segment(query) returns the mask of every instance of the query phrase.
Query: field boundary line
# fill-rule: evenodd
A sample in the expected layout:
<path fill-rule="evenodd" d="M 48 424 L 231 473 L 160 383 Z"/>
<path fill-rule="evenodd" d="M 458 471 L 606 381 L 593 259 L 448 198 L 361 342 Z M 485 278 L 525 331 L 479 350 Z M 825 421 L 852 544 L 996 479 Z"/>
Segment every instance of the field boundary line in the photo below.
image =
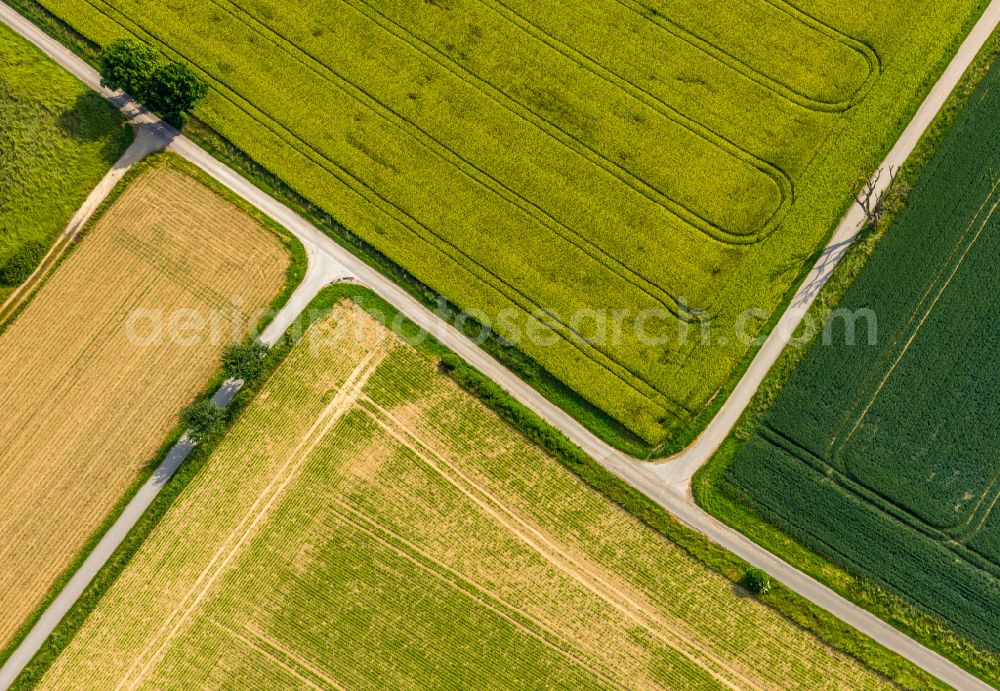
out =
<path fill-rule="evenodd" d="M 632 281 L 633 285 L 679 319 L 698 317 L 682 309 L 680 300 L 669 291 L 625 264 L 611 253 L 592 242 L 559 218 L 505 183 L 403 116 L 304 48 L 295 45 L 233 0 L 223 0 L 235 10 L 224 8 L 221 0 L 210 1 L 264 38 L 268 37 L 292 58 L 312 71 L 327 83 L 344 82 L 345 86 L 334 86 L 357 103 L 377 114 L 390 126 L 405 131 L 408 127 L 416 130 L 419 134 L 408 133 L 410 137 L 479 185 L 487 189 L 507 204 L 518 207 L 528 218 L 545 227 L 614 273 L 632 275 L 645 285 Z M 485 80 L 461 78 L 453 69 L 428 56 L 440 66 L 490 99 L 499 103 L 498 99 L 488 95 L 476 85 Z M 632 185 L 624 183 L 641 194 L 657 207 L 663 209 L 686 225 L 691 225 L 660 202 L 641 192 Z M 519 118 L 534 126 L 556 142 L 560 140 L 524 116 L 514 112 L 510 107 L 502 106 Z M 622 168 L 627 174 L 666 198 L 664 194 L 637 176 Z M 404 39 L 397 36 L 397 40 L 422 54 L 427 55 Z M 355 8 L 368 21 L 380 26 L 377 21 Z M 298 57 L 289 49 L 293 49 L 306 58 Z M 324 70 L 332 75 L 333 79 L 323 75 Z M 307 64 L 307 60 L 317 64 L 319 68 Z M 462 166 L 470 168 L 473 172 L 463 171 Z M 622 178 L 601 167 L 618 179 Z M 242 19 L 237 15 L 244 15 L 249 21 Z M 377 111 L 387 111 L 391 117 Z M 345 4 L 352 6 L 350 0 L 345 0 Z M 350 92 L 359 91 L 362 97 Z M 550 123 L 553 128 L 559 130 L 558 126 Z M 595 151 L 595 155 L 608 159 Z M 448 157 L 454 157 L 457 161 L 450 161 Z M 393 34 L 392 29 L 382 29 Z M 434 143 L 428 145 L 424 138 Z"/>
<path fill-rule="evenodd" d="M 431 447 L 416 434 L 407 429 L 388 411 L 363 394 L 358 402 L 382 429 L 417 458 L 455 488 L 495 522 L 549 564 L 624 616 L 703 669 L 719 682 L 734 688 L 758 688 L 757 684 L 673 627 L 656 612 L 650 612 L 632 597 L 596 573 L 586 574 L 590 570 L 580 564 L 546 536 L 542 531 L 528 523 Z M 725 677 L 727 672 L 740 680 L 744 687 L 733 686 L 733 681 Z M 441 466 L 447 466 L 451 472 L 446 472 Z"/>
<path fill-rule="evenodd" d="M 78 238 L 92 217 L 133 165 L 152 153 L 167 146 L 167 142 L 147 125 L 136 123 L 126 118 L 126 122 L 134 129 L 134 139 L 119 158 L 90 192 L 82 204 L 74 213 L 69 222 L 31 275 L 9 295 L 0 306 L 0 330 L 6 327 L 21 305 L 25 304 L 35 290 L 40 287 L 58 265 L 60 260 Z"/>

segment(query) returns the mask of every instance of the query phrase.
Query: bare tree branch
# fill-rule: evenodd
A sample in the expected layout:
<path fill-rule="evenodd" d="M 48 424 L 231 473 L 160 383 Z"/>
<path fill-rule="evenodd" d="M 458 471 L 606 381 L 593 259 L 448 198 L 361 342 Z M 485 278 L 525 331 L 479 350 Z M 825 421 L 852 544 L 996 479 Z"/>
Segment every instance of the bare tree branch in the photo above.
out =
<path fill-rule="evenodd" d="M 879 184 L 884 170 L 880 168 L 874 176 L 863 181 L 855 195 L 855 199 L 865 214 L 867 224 L 875 226 L 881 221 L 891 201 L 898 197 L 892 186 L 899 169 L 895 165 L 888 168 L 889 181 L 880 191 Z"/>

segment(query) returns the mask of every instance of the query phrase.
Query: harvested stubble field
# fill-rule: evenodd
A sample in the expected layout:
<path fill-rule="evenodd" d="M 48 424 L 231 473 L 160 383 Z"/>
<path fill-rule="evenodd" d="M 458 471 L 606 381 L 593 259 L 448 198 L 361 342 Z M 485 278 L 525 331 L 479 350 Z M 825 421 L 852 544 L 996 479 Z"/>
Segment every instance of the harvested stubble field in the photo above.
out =
<path fill-rule="evenodd" d="M 728 493 L 837 565 L 874 581 L 909 600 L 994 657 L 1000 649 L 1000 433 L 997 403 L 1000 398 L 1000 342 L 996 325 L 1000 296 L 996 259 L 1000 250 L 1000 67 L 995 65 L 979 86 L 910 195 L 907 208 L 896 219 L 840 305 L 849 310 L 868 309 L 877 321 L 877 342 L 869 343 L 870 322 L 859 318 L 853 346 L 848 343 L 846 321 L 835 320 L 830 345 L 817 340 L 757 431 L 727 471 Z"/>
<path fill-rule="evenodd" d="M 144 344 L 129 338 L 128 315 L 138 311 L 162 311 L 166 317 L 180 310 L 193 310 L 206 317 L 217 309 L 223 337 L 254 310 L 268 306 L 282 288 L 289 259 L 278 236 L 187 175 L 163 164 L 149 167 L 133 180 L 0 338 L 0 508 L 0 649 L 7 645 L 128 489 L 135 483 L 177 422 L 177 412 L 197 395 L 217 371 L 221 351 L 231 341 L 202 339 L 190 344 L 167 338 Z M 138 325 L 135 335 L 145 338 L 153 333 Z"/>
<path fill-rule="evenodd" d="M 419 3 L 396 0 L 302 0 L 181 0 L 164 4 L 129 0 L 39 0 L 48 9 L 98 44 L 131 33 L 196 66 L 213 88 L 196 113 L 212 128 L 420 280 L 465 310 L 481 310 L 500 334 L 593 404 L 651 444 L 691 430 L 748 351 L 736 316 L 751 308 L 774 311 L 843 210 L 858 179 L 875 168 L 984 1 L 873 3 L 854 0 L 751 0 L 741 3 L 610 0 L 449 0 Z M 699 319 L 713 322 L 712 344 L 701 345 Z M 528 325 L 551 331 L 550 337 L 527 339 Z M 593 323 L 594 309 L 607 317 L 607 329 Z M 611 310 L 627 311 L 621 331 Z M 751 333 L 765 327 L 760 320 L 744 324 Z"/>
<path fill-rule="evenodd" d="M 507 426 L 491 411 L 438 372 L 431 358 L 403 343 L 352 302 L 342 302 L 310 328 L 164 516 L 41 682 L 40 688 L 181 688 L 193 685 L 254 688 L 519 688 L 530 678 L 534 687 L 809 688 L 877 688 L 886 684 L 858 663 L 831 649 L 701 565 L 592 491 L 573 474 Z"/>
<path fill-rule="evenodd" d="M 51 61 L 33 46 L 4 26 L 0 26 L 0 302 L 13 287 L 5 284 L 3 269 L 18 252 L 33 254 L 44 251 L 64 228 L 77 208 L 131 141 L 131 131 L 117 111 Z"/>

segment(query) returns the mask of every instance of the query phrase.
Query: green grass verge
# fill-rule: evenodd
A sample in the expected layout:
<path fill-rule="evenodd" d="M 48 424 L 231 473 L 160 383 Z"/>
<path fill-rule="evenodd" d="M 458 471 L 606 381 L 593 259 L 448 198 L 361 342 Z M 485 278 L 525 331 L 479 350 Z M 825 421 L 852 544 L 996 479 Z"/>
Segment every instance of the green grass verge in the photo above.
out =
<path fill-rule="evenodd" d="M 133 134 L 121 114 L 24 39 L 3 25 L 0 30 L 0 157 L 3 197 L 0 207 L 0 282 L 0 300 L 27 277 L 66 226 L 75 211 L 132 141 Z M 21 271 L 9 271 L 21 257 Z"/>
<path fill-rule="evenodd" d="M 1000 685 L 1000 654 L 986 650 L 955 634 L 945 622 L 918 609 L 910 603 L 867 579 L 858 577 L 828 561 L 747 509 L 727 487 L 724 475 L 736 454 L 749 439 L 808 350 L 811 341 L 800 346 L 786 349 L 768 375 L 729 437 L 712 459 L 696 474 L 693 484 L 694 497 L 702 508 L 797 568 L 859 605 L 867 609 L 921 643 L 938 651 L 967 670 L 994 685 Z M 1000 32 L 996 32 L 984 47 L 894 182 L 902 200 L 877 228 L 871 228 L 849 251 L 817 298 L 807 318 L 819 324 L 830 310 L 836 307 L 871 255 L 905 201 L 905 194 L 914 184 L 980 82 L 1000 55 Z"/>

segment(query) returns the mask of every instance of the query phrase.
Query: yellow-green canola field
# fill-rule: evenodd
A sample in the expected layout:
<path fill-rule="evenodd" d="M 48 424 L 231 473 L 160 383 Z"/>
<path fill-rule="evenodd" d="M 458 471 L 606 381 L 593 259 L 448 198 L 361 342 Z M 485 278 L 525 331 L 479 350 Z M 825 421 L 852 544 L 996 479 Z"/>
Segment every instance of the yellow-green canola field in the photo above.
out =
<path fill-rule="evenodd" d="M 667 0 L 336 0 L 178 0 L 162 3 L 133 0 L 39 0 L 46 8 L 100 44 L 131 33 L 194 65 L 213 88 L 196 113 L 212 128 L 420 280 L 462 308 L 483 315 L 506 338 L 588 401 L 653 445 L 687 432 L 724 386 L 749 348 L 738 328 L 753 336 L 779 304 L 851 200 L 854 185 L 873 171 L 982 7 L 985 0 L 874 2 L 855 0 L 747 0 L 739 3 Z M 530 323 L 550 331 L 552 338 L 526 338 Z M 702 345 L 702 321 L 713 323 L 709 346 Z M 628 313 L 617 330 L 613 309 Z M 737 317 L 755 308 L 749 322 Z"/>

